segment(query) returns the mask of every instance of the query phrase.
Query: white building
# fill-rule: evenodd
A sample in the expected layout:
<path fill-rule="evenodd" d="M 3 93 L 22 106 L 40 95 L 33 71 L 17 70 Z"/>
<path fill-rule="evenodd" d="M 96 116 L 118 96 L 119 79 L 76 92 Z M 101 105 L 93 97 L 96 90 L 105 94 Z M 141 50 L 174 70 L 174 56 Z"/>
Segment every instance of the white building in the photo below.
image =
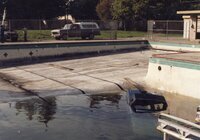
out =
<path fill-rule="evenodd" d="M 200 16 L 197 15 L 200 15 L 200 10 L 192 10 L 190 11 L 177 11 L 177 14 L 183 15 L 182 18 L 183 16 L 184 24 L 184 29 L 183 38 L 188 39 L 192 41 L 199 39 L 200 39 Z"/>

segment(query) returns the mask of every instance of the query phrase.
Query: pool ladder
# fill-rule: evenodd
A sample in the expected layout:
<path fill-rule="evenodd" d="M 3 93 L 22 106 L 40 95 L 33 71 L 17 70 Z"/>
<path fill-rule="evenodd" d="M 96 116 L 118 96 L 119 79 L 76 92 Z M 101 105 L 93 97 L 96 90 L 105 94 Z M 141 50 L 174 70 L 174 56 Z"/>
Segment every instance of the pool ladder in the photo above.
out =
<path fill-rule="evenodd" d="M 166 114 L 162 113 L 159 115 L 158 124 L 159 122 L 157 129 L 164 133 L 163 138 L 163 140 L 168 140 L 173 137 L 180 140 L 199 140 L 200 138 L 200 125 L 196 124 L 186 120 L 173 116 Z"/>

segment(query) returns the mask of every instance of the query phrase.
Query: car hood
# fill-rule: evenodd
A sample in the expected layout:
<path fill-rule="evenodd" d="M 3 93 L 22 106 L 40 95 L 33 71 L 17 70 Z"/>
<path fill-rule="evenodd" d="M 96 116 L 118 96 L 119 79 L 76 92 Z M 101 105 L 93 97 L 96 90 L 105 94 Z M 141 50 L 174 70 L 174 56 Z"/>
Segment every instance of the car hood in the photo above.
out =
<path fill-rule="evenodd" d="M 55 30 L 51 30 L 51 32 L 60 32 L 60 29 L 53 29 Z"/>
<path fill-rule="evenodd" d="M 19 34 L 15 31 L 5 31 L 4 34 L 13 34 L 17 35 Z"/>

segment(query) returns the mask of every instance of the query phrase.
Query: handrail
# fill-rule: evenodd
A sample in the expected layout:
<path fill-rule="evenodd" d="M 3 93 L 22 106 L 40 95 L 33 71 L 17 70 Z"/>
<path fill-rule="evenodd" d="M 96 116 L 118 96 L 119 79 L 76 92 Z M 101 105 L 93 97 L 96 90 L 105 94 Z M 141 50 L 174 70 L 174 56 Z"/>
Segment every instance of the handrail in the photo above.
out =
<path fill-rule="evenodd" d="M 198 125 L 189 121 L 173 116 L 167 114 L 161 113 L 159 116 L 158 123 L 159 121 L 159 127 L 158 125 L 157 129 L 163 132 L 165 136 L 164 139 L 167 140 L 166 136 L 165 135 L 167 135 L 175 137 L 181 140 L 192 139 L 191 137 L 195 137 L 200 138 L 200 125 Z M 177 131 L 174 131 L 175 130 Z"/>

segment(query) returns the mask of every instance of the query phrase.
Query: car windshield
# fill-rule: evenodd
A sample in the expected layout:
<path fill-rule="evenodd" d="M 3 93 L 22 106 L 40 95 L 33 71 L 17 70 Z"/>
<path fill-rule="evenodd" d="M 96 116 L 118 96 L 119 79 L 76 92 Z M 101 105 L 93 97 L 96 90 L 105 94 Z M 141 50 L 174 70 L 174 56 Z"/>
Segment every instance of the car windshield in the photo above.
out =
<path fill-rule="evenodd" d="M 71 24 L 67 24 L 62 28 L 65 29 L 70 29 Z"/>

